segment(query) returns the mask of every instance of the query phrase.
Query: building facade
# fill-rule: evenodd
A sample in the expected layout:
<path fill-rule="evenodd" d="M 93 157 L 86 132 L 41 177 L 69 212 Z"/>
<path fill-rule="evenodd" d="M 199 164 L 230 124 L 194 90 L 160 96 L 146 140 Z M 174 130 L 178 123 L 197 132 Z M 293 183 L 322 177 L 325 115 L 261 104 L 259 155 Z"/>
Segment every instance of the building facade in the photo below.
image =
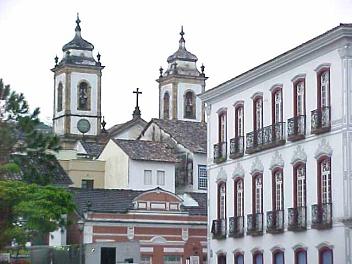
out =
<path fill-rule="evenodd" d="M 257 264 L 268 263 L 280 264 L 285 263 L 303 264 L 308 263 L 352 263 L 351 229 L 345 224 L 352 219 L 351 123 L 352 119 L 351 105 L 352 79 L 352 24 L 342 24 L 325 33 L 202 94 L 201 99 L 207 104 L 208 126 L 208 176 L 209 180 L 208 195 L 208 251 L 209 263 L 253 263 Z"/>

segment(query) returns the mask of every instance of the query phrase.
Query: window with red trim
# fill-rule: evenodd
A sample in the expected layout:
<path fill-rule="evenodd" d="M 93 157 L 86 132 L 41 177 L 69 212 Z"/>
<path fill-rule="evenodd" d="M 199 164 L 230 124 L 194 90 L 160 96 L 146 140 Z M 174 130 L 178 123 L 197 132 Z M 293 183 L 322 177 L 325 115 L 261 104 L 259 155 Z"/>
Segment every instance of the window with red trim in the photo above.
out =
<path fill-rule="evenodd" d="M 253 264 L 262 264 L 264 263 L 263 259 L 263 255 L 262 252 L 255 252 L 253 255 Z"/>
<path fill-rule="evenodd" d="M 297 249 L 296 249 L 294 254 L 295 258 L 295 264 L 307 264 L 307 253 L 305 249 L 301 248 Z"/>
<path fill-rule="evenodd" d="M 224 182 L 220 182 L 218 185 L 218 219 L 226 219 L 226 183 Z"/>
<path fill-rule="evenodd" d="M 331 196 L 332 198 L 331 191 L 331 159 L 328 157 L 324 157 L 318 160 L 318 203 L 321 204 L 331 203 Z"/>
<path fill-rule="evenodd" d="M 318 91 L 317 96 L 318 94 L 317 103 L 318 109 L 320 109 L 324 107 L 329 107 L 330 105 L 330 69 L 328 68 L 324 68 L 317 72 L 317 79 Z"/>
<path fill-rule="evenodd" d="M 218 121 L 219 133 L 219 143 L 221 142 L 225 142 L 226 140 L 226 112 L 221 112 L 219 115 Z"/>
<path fill-rule="evenodd" d="M 284 258 L 284 252 L 281 250 L 275 250 L 277 251 L 273 252 L 273 264 L 283 264 L 285 263 Z"/>
<path fill-rule="evenodd" d="M 255 131 L 260 129 L 263 128 L 263 100 L 262 96 L 258 96 L 254 98 L 253 103 L 253 118 L 254 124 L 253 126 Z"/>
<path fill-rule="evenodd" d="M 244 136 L 244 109 L 243 105 L 240 105 L 235 108 L 235 137 Z"/>
<path fill-rule="evenodd" d="M 294 168 L 294 206 L 295 208 L 300 207 L 305 207 L 306 205 L 306 171 L 305 164 L 299 163 L 301 164 L 297 164 Z"/>
<path fill-rule="evenodd" d="M 319 264 L 333 264 L 333 251 L 332 249 L 327 247 L 324 247 L 319 250 Z"/>
<path fill-rule="evenodd" d="M 273 211 L 279 211 L 284 209 L 284 193 L 283 174 L 283 170 L 280 168 L 276 168 L 278 169 L 273 170 L 272 175 L 272 205 Z"/>
<path fill-rule="evenodd" d="M 244 255 L 241 253 L 236 253 L 234 257 L 234 264 L 244 264 Z"/>
<path fill-rule="evenodd" d="M 281 122 L 283 122 L 283 100 L 282 91 L 281 87 L 276 87 L 272 92 L 272 122 L 273 124 Z"/>
<path fill-rule="evenodd" d="M 306 79 L 302 78 L 294 82 L 294 114 L 295 118 L 297 116 L 305 115 L 306 110 L 305 101 L 305 80 Z"/>
<path fill-rule="evenodd" d="M 219 256 L 218 254 L 217 260 L 217 264 L 226 264 L 226 255 L 222 254 L 220 254 Z"/>
<path fill-rule="evenodd" d="M 234 212 L 235 212 L 234 216 L 236 217 L 243 216 L 244 214 L 244 182 L 242 178 L 239 178 L 238 180 L 237 178 L 234 184 L 235 194 L 235 208 Z"/>
<path fill-rule="evenodd" d="M 263 211 L 263 189 L 262 174 L 255 174 L 257 175 L 253 176 L 253 207 L 252 209 L 254 214 L 261 214 Z"/>

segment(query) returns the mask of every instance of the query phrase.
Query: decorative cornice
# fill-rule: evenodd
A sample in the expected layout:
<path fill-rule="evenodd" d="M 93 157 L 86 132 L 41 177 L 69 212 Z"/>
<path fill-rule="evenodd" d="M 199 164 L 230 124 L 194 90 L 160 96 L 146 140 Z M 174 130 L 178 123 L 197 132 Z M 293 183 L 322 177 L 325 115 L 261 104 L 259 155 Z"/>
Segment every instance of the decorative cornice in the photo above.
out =
<path fill-rule="evenodd" d="M 279 247 L 281 246 L 277 245 L 273 247 L 269 250 L 272 252 L 279 251 L 277 250 L 284 252 L 285 250 L 285 248 L 283 247 Z"/>
<path fill-rule="evenodd" d="M 235 108 L 239 106 L 243 106 L 244 104 L 244 100 L 239 100 L 237 101 L 233 104 L 234 108 Z"/>
<path fill-rule="evenodd" d="M 303 243 L 299 243 L 297 244 L 292 247 L 293 251 L 296 251 L 298 249 L 302 249 L 307 250 L 308 249 L 307 246 L 306 247 Z"/>
<path fill-rule="evenodd" d="M 307 156 L 304 150 L 304 148 L 300 145 L 298 145 L 295 151 L 294 152 L 294 153 L 291 160 L 291 164 L 294 164 L 300 161 L 306 163 L 307 160 Z"/>
<path fill-rule="evenodd" d="M 206 109 L 205 107 L 206 112 L 206 115 L 209 117 L 211 113 L 211 104 L 206 104 Z"/>
<path fill-rule="evenodd" d="M 217 183 L 223 181 L 225 181 L 226 183 L 227 179 L 227 175 L 225 170 L 223 169 L 225 168 L 221 168 L 218 174 L 217 173 L 216 181 Z"/>
<path fill-rule="evenodd" d="M 253 256 L 253 254 L 258 252 L 263 253 L 264 251 L 264 250 L 257 247 L 255 247 L 249 251 L 252 253 Z"/>
<path fill-rule="evenodd" d="M 295 82 L 301 79 L 305 79 L 306 78 L 306 74 L 298 74 L 292 78 L 291 81 L 292 82 L 294 83 Z"/>
<path fill-rule="evenodd" d="M 264 171 L 264 167 L 262 163 L 258 157 L 256 157 L 252 164 L 250 172 L 252 175 L 257 172 L 263 173 L 262 172 Z"/>
<path fill-rule="evenodd" d="M 319 72 L 321 69 L 330 68 L 331 67 L 331 63 L 325 63 L 318 65 L 314 70 L 315 72 Z"/>
<path fill-rule="evenodd" d="M 283 88 L 283 84 L 282 83 L 278 83 L 271 86 L 273 87 L 270 88 L 270 92 L 272 92 L 276 89 L 278 88 L 282 89 Z"/>
<path fill-rule="evenodd" d="M 222 108 L 218 109 L 216 113 L 221 114 L 219 113 L 227 112 L 227 107 L 220 107 Z"/>
<path fill-rule="evenodd" d="M 335 246 L 330 243 L 326 241 L 319 243 L 316 247 L 318 250 L 324 247 L 326 247 L 331 249 L 335 248 L 333 247 Z"/>
<path fill-rule="evenodd" d="M 252 100 L 256 98 L 257 97 L 263 97 L 263 92 L 258 92 L 254 93 L 251 97 Z"/>
<path fill-rule="evenodd" d="M 339 55 L 341 59 L 352 58 L 352 44 L 350 43 L 347 44 L 343 47 L 339 49 L 338 50 Z"/>
<path fill-rule="evenodd" d="M 284 166 L 284 160 L 282 159 L 282 155 L 277 151 L 276 150 L 273 156 L 270 164 L 270 168 L 271 170 L 278 167 L 283 168 Z"/>
<path fill-rule="evenodd" d="M 324 138 L 323 138 L 320 143 L 315 153 L 315 158 L 318 159 L 322 156 L 325 155 L 329 156 L 330 158 L 332 155 L 333 151 L 328 141 Z"/>
<path fill-rule="evenodd" d="M 236 165 L 234 170 L 232 174 L 232 178 L 235 179 L 238 177 L 243 177 L 245 176 L 245 172 L 241 164 L 238 162 Z"/>

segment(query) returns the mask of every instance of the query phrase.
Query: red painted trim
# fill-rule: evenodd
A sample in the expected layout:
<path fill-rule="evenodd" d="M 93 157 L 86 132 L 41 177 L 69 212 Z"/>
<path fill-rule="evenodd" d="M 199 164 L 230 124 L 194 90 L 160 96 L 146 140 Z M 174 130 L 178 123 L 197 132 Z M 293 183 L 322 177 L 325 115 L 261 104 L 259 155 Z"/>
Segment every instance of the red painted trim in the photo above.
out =
<path fill-rule="evenodd" d="M 237 105 L 236 104 L 235 111 L 235 137 L 238 137 L 239 136 L 238 125 L 238 117 L 239 117 L 238 113 L 239 109 L 242 109 L 242 114 L 243 112 L 242 119 L 242 135 L 244 135 L 244 107 L 242 103 Z"/>
<path fill-rule="evenodd" d="M 239 216 L 237 214 L 237 194 L 238 190 L 237 186 L 238 182 L 242 181 L 243 190 L 242 199 L 241 204 L 242 202 L 242 211 L 241 213 L 243 217 L 244 213 L 244 182 L 243 178 L 237 178 L 234 182 L 234 213 L 234 217 L 235 217 Z"/>
<path fill-rule="evenodd" d="M 278 254 L 282 253 L 284 256 L 283 260 L 284 260 L 283 264 L 285 263 L 285 255 L 284 251 L 281 250 L 281 249 L 277 249 L 273 251 L 272 254 L 272 264 L 277 264 L 275 260 L 276 253 L 277 254 Z"/>
<path fill-rule="evenodd" d="M 262 256 L 262 263 L 264 264 L 264 260 L 263 253 L 259 251 L 257 251 L 253 253 L 253 264 L 257 264 L 256 259 L 257 256 L 260 255 Z"/>
<path fill-rule="evenodd" d="M 332 175 L 331 162 L 331 158 L 328 156 L 324 155 L 317 160 L 317 199 L 319 206 L 322 202 L 322 178 L 321 163 L 326 160 L 329 160 L 330 166 L 330 173 L 331 181 L 329 186 L 330 186 L 329 194 L 330 194 L 329 200 L 331 201 L 331 197 Z"/>
<path fill-rule="evenodd" d="M 255 182 L 256 178 L 260 177 L 261 179 L 262 188 L 261 195 L 261 213 L 263 213 L 263 188 L 264 190 L 263 181 L 263 174 L 261 173 L 255 173 L 252 178 L 252 214 L 255 214 L 256 202 L 256 197 L 255 193 L 256 187 Z"/>
<path fill-rule="evenodd" d="M 223 111 L 218 114 L 218 142 L 220 143 L 226 141 L 226 132 L 227 128 L 226 124 L 227 120 L 227 116 L 225 115 L 227 115 L 226 111 Z M 221 138 L 221 123 L 222 125 L 221 120 L 222 116 L 224 116 L 224 134 L 224 138 Z"/>
<path fill-rule="evenodd" d="M 321 109 L 321 76 L 324 72 L 328 72 L 329 74 L 329 92 L 328 96 L 329 100 L 329 107 L 331 104 L 330 96 L 331 84 L 330 71 L 330 67 L 322 67 L 317 73 L 317 109 Z"/>
<path fill-rule="evenodd" d="M 319 264 L 324 264 L 323 261 L 323 253 L 326 252 L 330 251 L 331 252 L 332 260 L 332 264 L 333 262 L 333 249 L 329 247 L 325 246 L 319 249 Z"/>
<path fill-rule="evenodd" d="M 242 256 L 243 260 L 243 264 L 244 262 L 244 254 L 240 252 L 238 252 L 234 254 L 234 264 L 238 264 L 237 257 Z"/>
<path fill-rule="evenodd" d="M 218 191 L 217 189 L 218 195 L 217 193 L 218 199 L 217 206 L 218 208 L 217 213 L 218 217 L 216 218 L 221 219 L 220 216 L 220 189 L 223 184 L 225 187 L 225 201 L 224 208 L 225 206 L 224 211 L 224 219 L 226 219 L 226 199 L 227 201 L 226 196 L 226 191 L 227 193 L 226 186 L 226 182 L 222 181 L 218 183 Z"/>
<path fill-rule="evenodd" d="M 294 94 L 293 98 L 294 100 L 294 117 L 296 117 L 298 116 L 297 111 L 297 84 L 302 81 L 303 81 L 304 87 L 304 113 L 302 114 L 306 115 L 306 90 L 307 92 L 305 78 L 299 78 L 293 82 Z"/>
<path fill-rule="evenodd" d="M 276 205 L 276 183 L 275 176 L 276 172 L 281 172 L 283 176 L 283 168 L 278 167 L 272 170 L 272 210 L 275 211 L 277 210 Z M 282 190 L 282 202 L 284 205 L 284 190 Z M 284 177 L 283 177 L 282 178 L 282 188 L 284 188 Z"/>
<path fill-rule="evenodd" d="M 280 106 L 282 111 L 281 112 L 281 117 L 280 117 L 283 122 L 283 90 L 281 86 L 276 86 L 272 91 L 271 97 L 272 99 L 272 124 L 274 124 L 279 121 L 275 119 L 275 112 L 276 108 L 275 99 L 275 94 L 280 91 L 281 93 L 281 106 Z"/>
<path fill-rule="evenodd" d="M 298 261 L 298 254 L 302 252 L 306 253 L 305 254 L 305 260 L 307 264 L 307 251 L 303 248 L 299 248 L 295 250 L 294 253 L 294 262 L 295 264 L 299 264 Z"/>
<path fill-rule="evenodd" d="M 293 192 L 293 200 L 294 204 L 293 205 L 294 208 L 297 208 L 297 169 L 301 167 L 302 166 L 304 166 L 305 172 L 305 195 L 304 193 L 305 199 L 305 205 L 306 203 L 306 177 L 307 179 L 306 170 L 306 164 L 303 162 L 297 162 L 293 167 L 293 177 L 294 175 L 293 184 L 294 189 Z"/>
<path fill-rule="evenodd" d="M 256 125 L 257 122 L 256 117 L 256 106 L 255 106 L 257 101 L 260 100 L 261 100 L 261 107 L 262 105 L 261 114 L 261 120 L 262 118 L 261 123 L 263 127 L 263 99 L 262 95 L 258 95 L 254 97 L 253 100 L 253 129 L 255 131 L 260 128 L 257 128 Z"/>

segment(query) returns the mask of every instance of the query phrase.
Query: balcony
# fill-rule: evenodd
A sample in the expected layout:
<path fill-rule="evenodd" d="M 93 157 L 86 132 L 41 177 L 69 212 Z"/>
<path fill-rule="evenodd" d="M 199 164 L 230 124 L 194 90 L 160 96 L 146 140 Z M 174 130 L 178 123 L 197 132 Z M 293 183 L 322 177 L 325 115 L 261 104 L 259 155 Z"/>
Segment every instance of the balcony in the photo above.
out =
<path fill-rule="evenodd" d="M 304 115 L 300 115 L 292 118 L 288 119 L 287 124 L 288 137 L 286 138 L 290 141 L 296 141 L 305 138 L 306 128 L 306 116 Z"/>
<path fill-rule="evenodd" d="M 244 154 L 244 138 L 243 136 L 240 136 L 230 139 L 230 157 L 231 159 L 235 159 L 243 156 Z"/>
<path fill-rule="evenodd" d="M 282 145 L 285 143 L 285 122 L 279 122 L 272 125 L 263 128 L 246 134 L 246 153 L 249 154 L 261 151 L 267 149 Z"/>
<path fill-rule="evenodd" d="M 312 228 L 319 229 L 328 229 L 332 227 L 332 204 L 330 203 L 326 203 L 324 204 L 316 204 L 312 205 Z"/>
<path fill-rule="evenodd" d="M 221 142 L 219 143 L 214 145 L 214 163 L 220 163 L 225 161 L 227 157 L 227 142 Z"/>
<path fill-rule="evenodd" d="M 235 217 L 230 217 L 229 220 L 229 236 L 235 238 L 243 237 L 244 235 L 244 216 L 239 216 Z"/>
<path fill-rule="evenodd" d="M 275 234 L 284 232 L 284 212 L 283 210 L 279 210 L 277 211 L 268 211 L 267 214 L 267 233 L 270 233 Z"/>
<path fill-rule="evenodd" d="M 319 134 L 324 133 L 330 131 L 331 126 L 330 113 L 330 107 L 323 107 L 312 111 L 311 114 L 311 133 L 315 134 Z"/>
<path fill-rule="evenodd" d="M 213 220 L 212 225 L 211 231 L 213 235 L 213 238 L 218 239 L 222 239 L 226 238 L 226 219 L 216 219 L 218 220 Z"/>
<path fill-rule="evenodd" d="M 305 207 L 289 208 L 288 209 L 288 230 L 291 231 L 302 231 L 306 230 L 307 223 L 306 216 L 306 207 L 304 206 Z"/>
<path fill-rule="evenodd" d="M 263 234 L 263 214 L 261 213 L 257 213 L 255 214 L 251 214 L 247 215 L 247 235 L 258 236 Z"/>

